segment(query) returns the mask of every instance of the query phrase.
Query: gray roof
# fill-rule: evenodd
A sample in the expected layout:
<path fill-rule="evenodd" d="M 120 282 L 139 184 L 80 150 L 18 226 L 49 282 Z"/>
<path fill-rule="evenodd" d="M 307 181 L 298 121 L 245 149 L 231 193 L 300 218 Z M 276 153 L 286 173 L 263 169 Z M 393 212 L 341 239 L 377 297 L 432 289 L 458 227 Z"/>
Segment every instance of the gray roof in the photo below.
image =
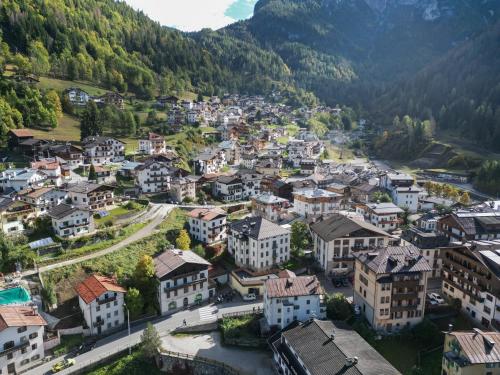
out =
<path fill-rule="evenodd" d="M 334 215 L 320 222 L 311 225 L 311 230 L 323 239 L 328 242 L 359 230 L 366 230 L 372 232 L 374 236 L 390 236 L 388 233 L 369 223 L 344 216 L 345 215 Z"/>
<path fill-rule="evenodd" d="M 78 193 L 88 193 L 102 188 L 106 188 L 110 190 L 114 189 L 110 186 L 100 184 L 85 182 L 80 182 L 74 185 L 70 185 L 65 189 L 69 192 Z"/>
<path fill-rule="evenodd" d="M 321 189 L 301 189 L 292 193 L 295 195 L 298 195 L 303 196 L 307 198 L 332 198 L 341 197 L 342 195 L 337 193 Z"/>
<path fill-rule="evenodd" d="M 288 202 L 288 200 L 280 197 L 278 197 L 270 193 L 263 193 L 263 194 L 256 196 L 255 199 L 257 202 L 267 204 L 272 204 Z"/>
<path fill-rule="evenodd" d="M 174 250 L 167 250 L 153 258 L 155 269 L 156 276 L 160 279 L 174 271 L 185 264 L 195 264 L 203 266 L 210 266 L 210 263 L 195 253 L 191 251 L 185 251 L 176 249 Z"/>
<path fill-rule="evenodd" d="M 368 203 L 366 206 L 370 208 L 374 213 L 378 214 L 382 214 L 403 213 L 404 211 L 393 203 L 389 202 L 390 203 Z"/>
<path fill-rule="evenodd" d="M 48 213 L 49 216 L 55 219 L 60 219 L 65 217 L 75 212 L 80 211 L 88 211 L 74 206 L 63 203 L 52 208 Z"/>
<path fill-rule="evenodd" d="M 356 332 L 344 322 L 335 322 L 329 321 L 311 320 L 304 323 L 295 325 L 281 333 L 289 345 L 295 352 L 307 369 L 309 374 L 318 375 L 402 375 Z M 298 375 L 306 374 L 304 369 L 287 347 L 287 345 L 281 344 L 280 340 L 274 340 L 273 345 L 274 349 L 287 358 L 290 364 Z M 346 366 L 346 360 L 357 356 L 358 362 L 350 366 Z"/>
<path fill-rule="evenodd" d="M 261 217 L 249 217 L 230 224 L 231 230 L 247 235 L 252 238 L 257 240 L 288 234 L 290 233 L 290 231 L 276 224 Z"/>
<path fill-rule="evenodd" d="M 354 256 L 373 271 L 378 274 L 390 274 L 406 272 L 412 272 L 433 271 L 427 260 L 423 256 L 420 249 L 413 245 L 409 245 L 407 246 L 391 246 L 377 250 L 354 252 Z"/>

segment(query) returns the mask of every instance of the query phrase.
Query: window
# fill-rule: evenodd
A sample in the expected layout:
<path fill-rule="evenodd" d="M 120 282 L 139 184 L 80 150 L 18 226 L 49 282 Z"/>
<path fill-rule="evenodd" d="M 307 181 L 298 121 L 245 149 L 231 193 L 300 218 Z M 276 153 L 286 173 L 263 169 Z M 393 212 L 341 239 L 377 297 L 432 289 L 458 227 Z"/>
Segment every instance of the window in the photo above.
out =
<path fill-rule="evenodd" d="M 27 329 L 27 327 L 25 326 L 21 327 L 20 326 L 17 330 L 18 333 L 21 333 L 26 331 Z"/>
<path fill-rule="evenodd" d="M 38 353 L 36 356 L 35 354 L 32 358 L 31 356 L 31 361 L 35 361 L 39 359 L 40 357 L 40 356 Z"/>
<path fill-rule="evenodd" d="M 10 348 L 14 347 L 14 341 L 9 341 L 5 343 L 4 344 L 4 350 L 10 349 Z"/>
<path fill-rule="evenodd" d="M 100 306 L 97 306 L 96 309 L 97 312 L 101 311 L 100 310 Z"/>
<path fill-rule="evenodd" d="M 38 337 L 38 332 L 34 332 L 33 334 L 32 332 L 29 336 L 30 339 L 33 339 Z"/>
<path fill-rule="evenodd" d="M 36 350 L 37 348 L 37 344 L 35 343 L 31 345 L 32 350 Z"/>
<path fill-rule="evenodd" d="M 306 300 L 306 304 L 309 305 L 310 304 L 310 300 Z"/>
<path fill-rule="evenodd" d="M 24 354 L 27 352 L 27 348 L 25 347 L 24 346 L 21 350 L 21 353 Z"/>
<path fill-rule="evenodd" d="M 118 316 L 118 310 L 117 310 L 115 311 L 114 312 L 114 316 Z"/>
<path fill-rule="evenodd" d="M 23 366 L 29 363 L 30 360 L 28 359 L 23 359 L 20 363 L 21 366 Z"/>

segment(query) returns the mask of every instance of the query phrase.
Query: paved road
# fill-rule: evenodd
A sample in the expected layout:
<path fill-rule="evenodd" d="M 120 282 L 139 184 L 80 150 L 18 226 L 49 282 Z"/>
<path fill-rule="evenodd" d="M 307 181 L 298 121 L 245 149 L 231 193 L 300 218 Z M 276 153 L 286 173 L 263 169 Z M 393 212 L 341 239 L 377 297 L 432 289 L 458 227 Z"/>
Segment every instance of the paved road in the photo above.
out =
<path fill-rule="evenodd" d="M 131 328 L 131 337 L 128 337 L 126 329 L 105 338 L 97 342 L 96 347 L 91 351 L 75 357 L 76 365 L 59 373 L 60 374 L 70 374 L 83 367 L 108 357 L 129 347 L 140 343 L 140 338 L 147 323 L 142 323 Z M 199 318 L 201 317 L 200 310 L 204 307 L 197 309 L 182 311 L 167 317 L 161 317 L 152 322 L 162 337 L 166 335 L 175 328 L 182 326 L 184 318 L 189 325 L 204 322 Z M 263 308 L 262 303 L 246 303 L 237 302 L 217 305 L 217 315 L 220 316 L 226 313 L 251 310 L 255 307 Z M 37 367 L 25 373 L 27 375 L 37 375 L 50 373 L 52 366 L 63 358 L 61 357 Z"/>

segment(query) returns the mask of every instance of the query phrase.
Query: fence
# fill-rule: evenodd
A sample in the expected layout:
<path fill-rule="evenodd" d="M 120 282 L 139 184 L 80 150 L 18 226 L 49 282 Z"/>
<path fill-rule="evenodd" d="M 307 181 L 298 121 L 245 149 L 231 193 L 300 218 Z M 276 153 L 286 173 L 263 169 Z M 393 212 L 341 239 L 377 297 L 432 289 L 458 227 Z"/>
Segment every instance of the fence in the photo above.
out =
<path fill-rule="evenodd" d="M 85 372 L 83 371 L 88 369 L 104 362 L 108 362 L 109 361 L 123 352 L 128 351 L 129 345 L 125 344 L 126 345 L 116 346 L 113 350 L 97 355 L 93 354 L 91 359 L 83 361 L 79 361 L 77 356 L 75 365 L 69 368 L 62 373 L 66 374 L 79 374 Z M 90 352 L 94 353 L 95 351 Z"/>
<path fill-rule="evenodd" d="M 238 317 L 250 315 L 259 315 L 263 313 L 263 309 L 257 308 L 253 310 L 249 310 L 243 311 L 233 312 L 222 314 L 222 318 L 224 319 L 225 318 Z"/>
<path fill-rule="evenodd" d="M 174 358 L 182 359 L 199 364 L 214 367 L 221 371 L 217 373 L 227 375 L 243 375 L 240 371 L 231 366 L 219 361 L 206 358 L 205 357 L 195 356 L 188 354 L 170 351 L 166 350 L 162 350 L 159 357 L 163 359 L 163 356 Z"/>

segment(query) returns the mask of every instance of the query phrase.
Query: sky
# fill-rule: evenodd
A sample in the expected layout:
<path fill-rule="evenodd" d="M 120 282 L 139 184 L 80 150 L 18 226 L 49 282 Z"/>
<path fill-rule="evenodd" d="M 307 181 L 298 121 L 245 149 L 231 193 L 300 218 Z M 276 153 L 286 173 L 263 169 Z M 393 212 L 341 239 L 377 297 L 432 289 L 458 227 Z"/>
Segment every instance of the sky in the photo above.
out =
<path fill-rule="evenodd" d="M 141 10 L 151 18 L 163 25 L 173 27 L 183 31 L 197 31 L 203 28 L 207 28 L 218 29 L 239 20 L 249 18 L 253 13 L 253 9 L 257 0 L 126 0 L 124 1 L 134 8 Z"/>

